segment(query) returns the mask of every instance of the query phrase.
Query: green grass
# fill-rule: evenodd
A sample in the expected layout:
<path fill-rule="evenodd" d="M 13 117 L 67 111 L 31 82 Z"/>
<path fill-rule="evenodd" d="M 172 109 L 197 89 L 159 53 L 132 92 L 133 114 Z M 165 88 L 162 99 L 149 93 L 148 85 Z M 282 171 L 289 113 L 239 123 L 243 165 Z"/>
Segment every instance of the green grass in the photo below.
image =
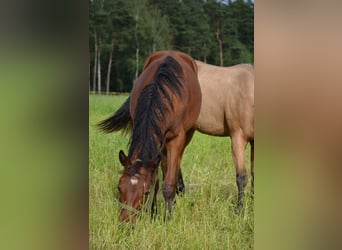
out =
<path fill-rule="evenodd" d="M 134 230 L 127 227 L 119 227 L 119 213 L 117 185 L 122 167 L 118 159 L 118 153 L 121 148 L 127 153 L 127 143 L 129 138 L 120 133 L 104 134 L 94 129 L 94 124 L 107 117 L 117 110 L 127 97 L 127 95 L 111 96 L 100 96 L 90 95 L 89 100 L 90 123 L 89 128 L 89 197 L 90 213 L 89 217 L 90 249 L 254 249 L 254 203 L 250 195 L 250 177 L 245 193 L 245 210 L 239 215 L 233 213 L 237 198 L 237 188 L 235 182 L 235 171 L 232 160 L 229 138 L 213 137 L 196 132 L 191 142 L 186 149 L 182 161 L 183 176 L 187 191 L 183 197 L 177 197 L 171 220 L 164 223 L 163 217 L 165 208 L 161 187 L 157 198 L 158 208 L 158 214 L 155 220 L 151 222 L 149 212 L 144 213 L 137 221 Z M 249 147 L 246 151 L 247 169 L 250 170 L 249 153 Z"/>

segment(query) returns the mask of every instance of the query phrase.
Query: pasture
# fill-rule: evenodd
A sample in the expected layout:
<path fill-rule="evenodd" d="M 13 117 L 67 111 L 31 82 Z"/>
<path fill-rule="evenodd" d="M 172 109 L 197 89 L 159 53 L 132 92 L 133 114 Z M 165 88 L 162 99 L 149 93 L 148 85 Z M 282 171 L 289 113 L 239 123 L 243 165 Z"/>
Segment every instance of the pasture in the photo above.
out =
<path fill-rule="evenodd" d="M 117 201 L 118 197 L 117 185 L 122 167 L 118 158 L 119 150 L 123 149 L 127 154 L 129 136 L 121 133 L 104 134 L 96 130 L 94 125 L 115 112 L 126 99 L 128 95 L 108 96 L 89 95 L 89 102 L 89 243 L 90 249 L 254 249 L 254 202 L 250 195 L 250 176 L 245 192 L 245 207 L 241 215 L 235 215 L 234 210 L 237 199 L 237 189 L 235 179 L 235 171 L 231 154 L 230 139 L 226 137 L 213 137 L 196 132 L 192 140 L 186 149 L 181 164 L 186 191 L 182 197 L 177 196 L 171 220 L 166 222 L 164 220 L 165 202 L 160 188 L 157 199 L 158 216 L 151 222 L 150 211 L 143 212 L 133 230 L 127 226 L 119 227 L 119 216 L 120 208 Z M 246 152 L 246 167 L 250 173 L 249 146 Z M 161 171 L 158 172 L 161 180 Z"/>

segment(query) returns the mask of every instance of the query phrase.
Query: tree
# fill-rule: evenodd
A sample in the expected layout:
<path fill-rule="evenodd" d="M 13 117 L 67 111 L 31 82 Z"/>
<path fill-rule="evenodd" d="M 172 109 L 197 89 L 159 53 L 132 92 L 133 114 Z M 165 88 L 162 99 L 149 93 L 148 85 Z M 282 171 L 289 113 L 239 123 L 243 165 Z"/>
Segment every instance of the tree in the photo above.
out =
<path fill-rule="evenodd" d="M 130 91 L 135 79 L 139 74 L 145 59 L 152 53 L 158 50 L 165 50 L 170 49 L 182 51 L 189 54 L 194 58 L 211 64 L 228 66 L 239 63 L 253 63 L 254 59 L 254 4 L 250 1 L 187 0 L 89 0 L 89 44 L 90 52 L 89 89 L 95 91 L 105 90 L 107 94 L 111 91 Z"/>
<path fill-rule="evenodd" d="M 169 26 L 168 19 L 166 16 L 162 15 L 161 11 L 156 7 L 152 6 L 154 7 L 151 7 L 150 15 L 151 17 L 150 21 L 151 39 L 152 47 L 152 51 L 149 51 L 152 53 L 158 50 L 165 50 L 169 48 L 170 46 L 170 38 L 171 38 Z"/>
<path fill-rule="evenodd" d="M 216 40 L 217 40 L 219 52 L 219 65 L 223 67 L 223 33 L 222 35 L 223 26 L 225 23 L 225 11 L 227 8 L 226 6 L 218 2 L 214 1 L 208 1 L 205 6 L 205 12 L 209 18 L 209 22 L 212 32 L 214 32 Z"/>
<path fill-rule="evenodd" d="M 186 8 L 186 12 L 191 14 L 185 15 L 185 28 L 187 32 L 184 32 L 184 40 L 188 40 L 188 53 L 194 57 L 206 61 L 206 58 L 209 53 L 207 46 L 210 40 L 210 28 L 208 23 L 208 19 L 204 11 L 204 3 L 197 0 L 185 0 L 184 3 Z"/>
<path fill-rule="evenodd" d="M 107 34 L 106 30 L 106 26 L 108 23 L 108 13 L 104 9 L 104 0 L 94 0 L 90 1 L 90 5 L 91 9 L 90 14 L 90 20 L 89 25 L 91 29 L 91 33 L 93 37 L 94 49 L 93 77 L 93 89 L 95 92 L 96 82 L 97 86 L 99 92 L 101 92 L 101 56 L 102 42 L 105 38 Z M 97 79 L 95 78 L 97 74 Z"/>
<path fill-rule="evenodd" d="M 106 93 L 109 94 L 110 79 L 112 64 L 113 49 L 114 43 L 114 39 L 112 36 L 112 41 L 110 45 L 110 49 L 109 56 L 107 72 L 106 87 Z"/>
<path fill-rule="evenodd" d="M 235 21 L 237 25 L 238 40 L 241 44 L 240 48 L 241 50 L 241 55 L 245 54 L 250 53 L 251 62 L 255 61 L 254 60 L 254 5 L 252 1 L 248 1 L 236 0 L 231 5 L 232 14 L 235 18 Z"/>
<path fill-rule="evenodd" d="M 215 33 L 215 37 L 217 42 L 217 49 L 213 48 L 212 54 L 216 49 L 219 54 L 219 59 L 213 58 L 221 66 L 227 66 L 242 63 L 253 63 L 254 40 L 253 42 L 254 23 L 253 4 L 249 2 L 245 3 L 243 0 L 233 1 L 228 1 L 228 3 L 224 3 L 221 1 L 210 0 L 205 5 L 205 12 L 209 19 L 211 31 Z"/>
<path fill-rule="evenodd" d="M 147 0 L 131 0 L 129 1 L 128 1 L 130 5 L 130 14 L 132 17 L 134 21 L 134 30 L 135 52 L 135 80 L 138 76 L 140 67 L 140 50 L 146 43 L 146 41 L 144 41 L 146 38 L 147 30 L 146 32 L 147 26 L 147 22 L 149 14 L 147 8 Z"/>
<path fill-rule="evenodd" d="M 112 75 L 115 80 L 111 85 L 114 91 L 128 91 L 131 85 L 128 85 L 127 89 L 125 89 L 124 82 L 132 82 L 131 71 L 131 66 L 125 61 L 132 56 L 133 49 L 131 45 L 133 42 L 133 35 L 132 30 L 134 26 L 134 20 L 130 12 L 130 5 L 129 1 L 125 0 L 109 0 L 108 2 L 107 9 L 110 10 L 111 23 L 112 31 L 111 29 L 112 39 L 112 60 L 111 69 L 110 73 L 106 73 Z"/>

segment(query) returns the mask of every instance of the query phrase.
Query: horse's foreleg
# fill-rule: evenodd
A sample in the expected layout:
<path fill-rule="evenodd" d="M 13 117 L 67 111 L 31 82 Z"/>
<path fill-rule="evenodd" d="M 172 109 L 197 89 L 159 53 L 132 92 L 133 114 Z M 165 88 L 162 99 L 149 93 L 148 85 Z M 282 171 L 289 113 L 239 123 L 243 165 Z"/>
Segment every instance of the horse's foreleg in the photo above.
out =
<path fill-rule="evenodd" d="M 231 139 L 232 145 L 232 149 L 233 159 L 236 170 L 236 181 L 238 189 L 238 201 L 236 209 L 236 212 L 239 213 L 243 207 L 244 189 L 247 183 L 248 179 L 247 171 L 245 167 L 244 160 L 244 153 L 247 143 L 247 142 L 241 133 L 238 133 L 233 135 Z"/>
<path fill-rule="evenodd" d="M 176 194 L 179 195 L 185 192 L 185 187 L 182 175 L 181 168 L 179 167 L 177 182 L 176 190 Z M 163 179 L 164 179 L 166 174 L 167 168 L 167 157 L 163 157 L 162 161 L 161 162 L 161 166 L 163 174 Z M 166 156 L 166 153 L 165 154 Z"/>
<path fill-rule="evenodd" d="M 159 183 L 158 172 L 157 174 L 155 184 L 153 197 L 151 211 L 151 218 L 152 220 L 155 214 L 156 216 L 157 212 L 157 207 L 156 203 L 157 195 L 159 188 Z"/>
<path fill-rule="evenodd" d="M 166 145 L 167 149 L 167 169 L 165 177 L 163 184 L 163 195 L 165 199 L 168 212 L 169 212 L 168 216 L 172 215 L 171 214 L 173 198 L 175 197 L 177 181 L 180 165 L 181 153 L 185 145 L 185 135 L 181 132 L 178 136 L 174 138 Z"/>
<path fill-rule="evenodd" d="M 164 180 L 166 175 L 167 169 L 167 156 L 165 152 L 164 154 L 161 161 L 161 165 L 163 180 Z"/>
<path fill-rule="evenodd" d="M 252 177 L 251 188 L 251 192 L 254 197 L 254 140 L 253 140 L 250 142 L 251 146 L 251 173 Z"/>

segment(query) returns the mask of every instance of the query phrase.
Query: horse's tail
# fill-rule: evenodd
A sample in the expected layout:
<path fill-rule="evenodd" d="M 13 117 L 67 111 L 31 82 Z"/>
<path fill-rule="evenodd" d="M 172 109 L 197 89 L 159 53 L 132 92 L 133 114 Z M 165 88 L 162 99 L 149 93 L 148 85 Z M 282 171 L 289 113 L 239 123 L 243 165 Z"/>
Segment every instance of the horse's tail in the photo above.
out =
<path fill-rule="evenodd" d="M 96 125 L 98 129 L 99 129 L 106 133 L 109 133 L 122 130 L 125 133 L 131 130 L 132 126 L 132 120 L 130 114 L 130 97 L 127 98 L 127 99 L 117 111 L 111 116 L 104 120 L 100 122 Z"/>

